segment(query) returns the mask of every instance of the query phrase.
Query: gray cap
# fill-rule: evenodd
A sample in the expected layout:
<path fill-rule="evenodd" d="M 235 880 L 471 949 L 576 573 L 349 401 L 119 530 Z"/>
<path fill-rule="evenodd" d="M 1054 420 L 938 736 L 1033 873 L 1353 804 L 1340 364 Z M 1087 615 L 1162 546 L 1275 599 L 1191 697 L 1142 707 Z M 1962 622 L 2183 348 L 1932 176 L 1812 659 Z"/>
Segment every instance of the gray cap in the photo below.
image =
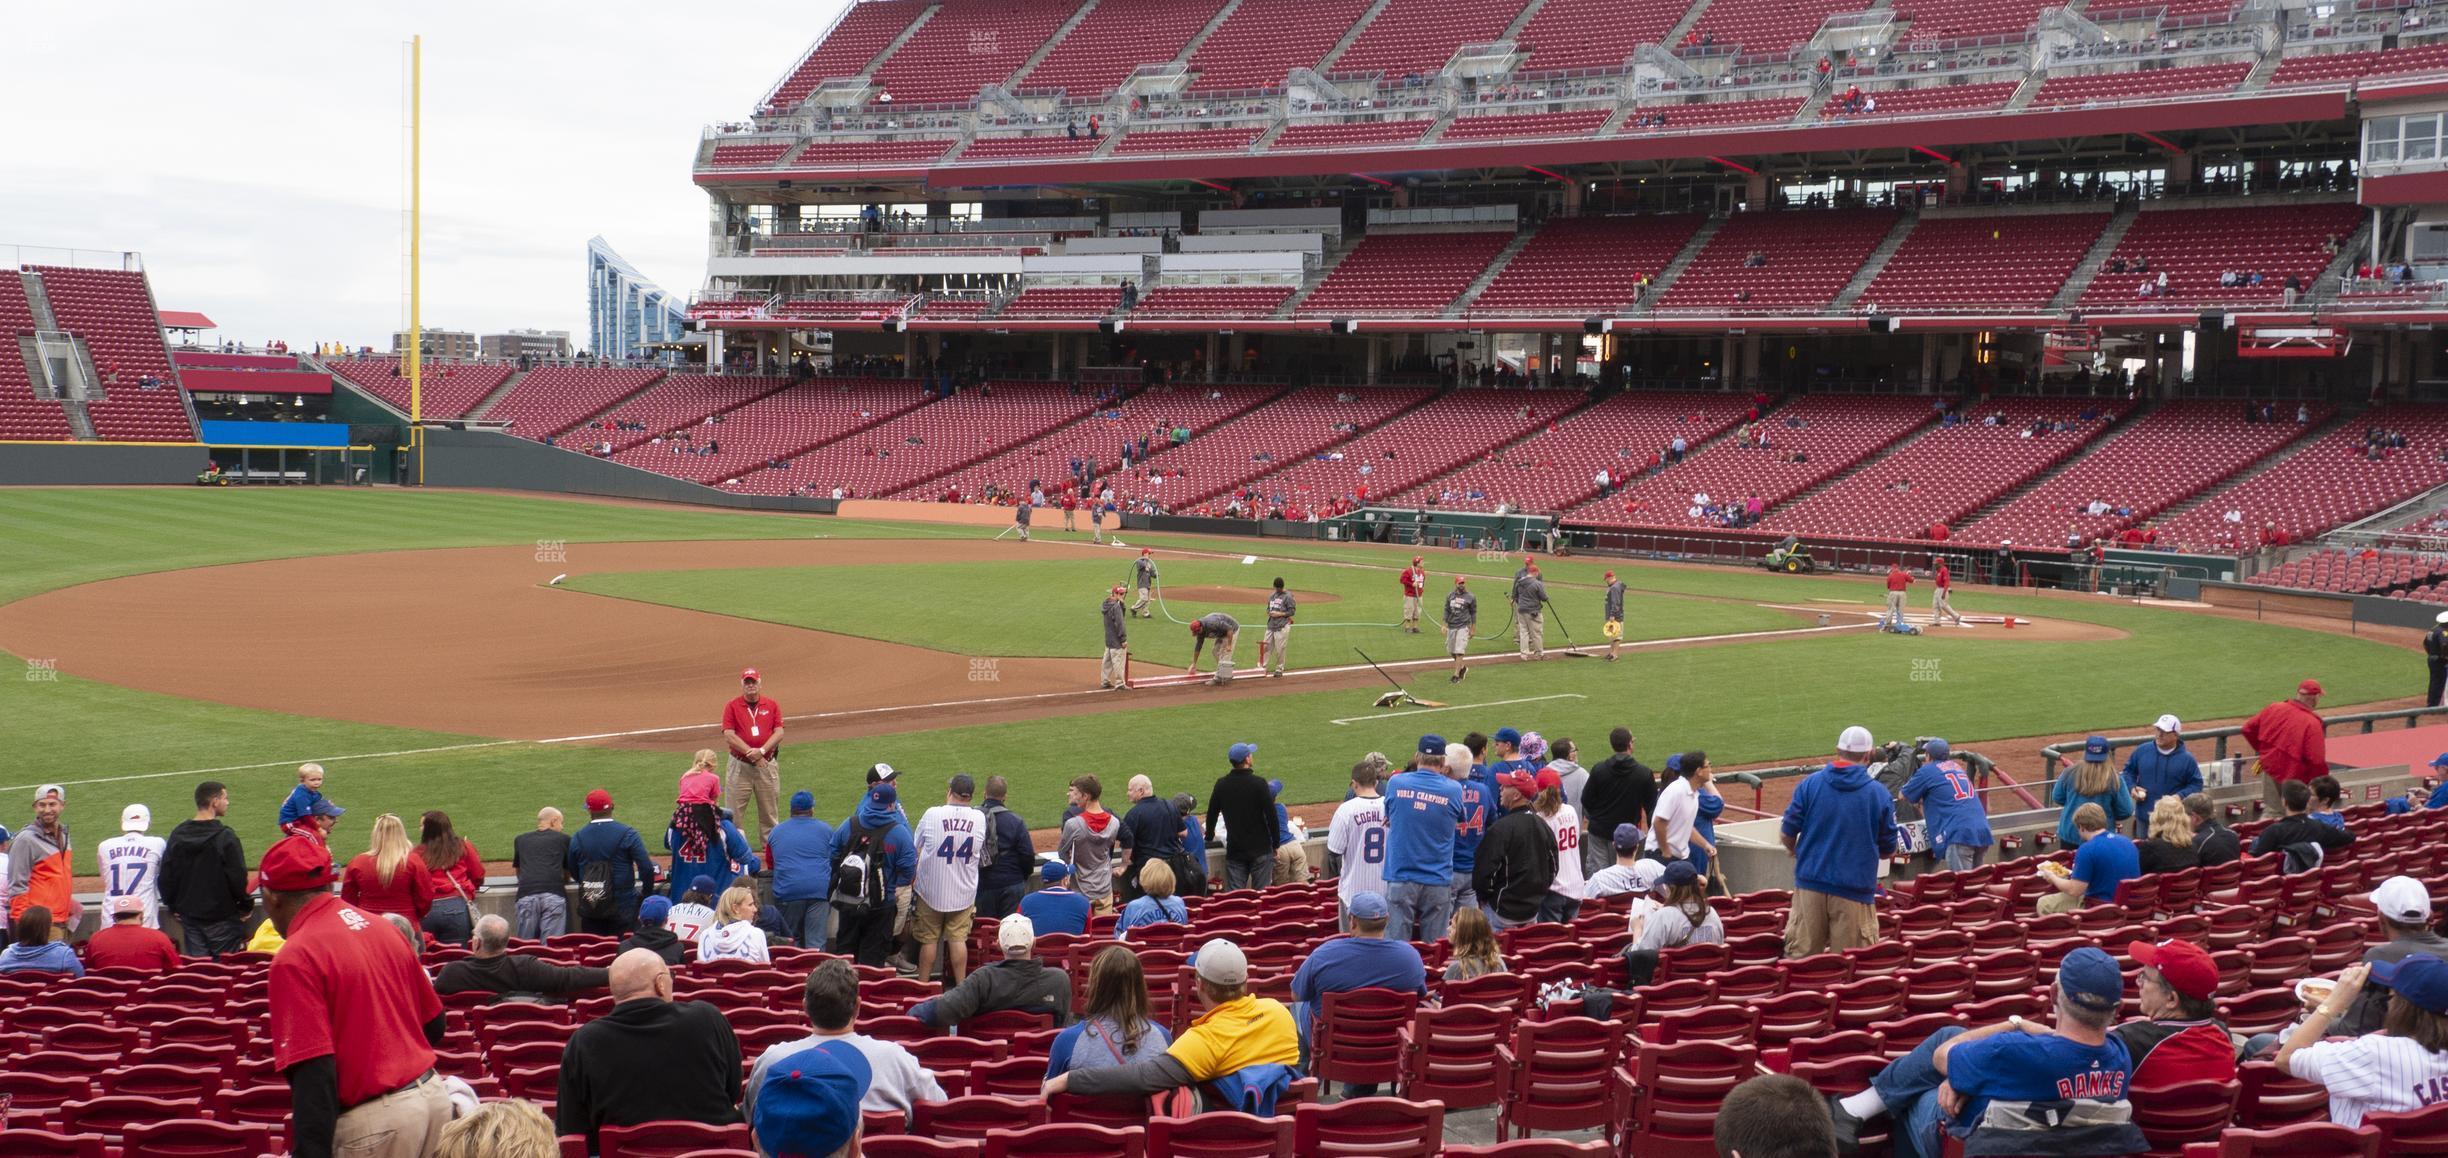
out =
<path fill-rule="evenodd" d="M 1247 983 L 1249 969 L 1246 955 L 1236 944 L 1222 937 L 1205 942 L 1196 953 L 1196 972 L 1199 978 L 1212 984 L 1224 986 L 1238 986 Z"/>

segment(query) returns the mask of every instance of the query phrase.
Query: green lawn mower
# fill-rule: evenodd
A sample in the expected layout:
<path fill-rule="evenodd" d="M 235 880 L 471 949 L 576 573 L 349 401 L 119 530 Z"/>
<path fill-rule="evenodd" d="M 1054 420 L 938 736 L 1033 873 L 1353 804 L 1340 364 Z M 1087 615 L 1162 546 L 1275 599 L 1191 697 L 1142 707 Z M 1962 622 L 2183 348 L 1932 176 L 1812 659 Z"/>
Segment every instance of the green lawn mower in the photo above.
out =
<path fill-rule="evenodd" d="M 1791 574 L 1813 573 L 1815 565 L 1807 548 L 1799 544 L 1798 536 L 1787 536 L 1762 559 L 1761 565 L 1769 570 Z"/>

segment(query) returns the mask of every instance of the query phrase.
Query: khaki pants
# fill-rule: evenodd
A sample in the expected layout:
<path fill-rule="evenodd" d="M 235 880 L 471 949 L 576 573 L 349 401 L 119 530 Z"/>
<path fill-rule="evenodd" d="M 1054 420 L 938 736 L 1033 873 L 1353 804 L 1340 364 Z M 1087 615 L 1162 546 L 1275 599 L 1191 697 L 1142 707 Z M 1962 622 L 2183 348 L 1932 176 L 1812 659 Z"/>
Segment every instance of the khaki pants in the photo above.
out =
<path fill-rule="evenodd" d="M 1415 630 L 1420 617 L 1422 600 L 1420 596 L 1405 595 L 1403 603 L 1402 621 L 1405 626 Z"/>
<path fill-rule="evenodd" d="M 1271 672 L 1281 672 L 1285 665 L 1284 655 L 1288 639 L 1288 627 L 1268 630 L 1262 635 L 1262 649 L 1266 656 L 1264 664 L 1265 669 Z"/>
<path fill-rule="evenodd" d="M 1234 646 L 1237 640 L 1237 633 L 1219 638 L 1215 652 L 1215 668 L 1212 682 L 1220 684 L 1230 682 L 1232 677 Z"/>
<path fill-rule="evenodd" d="M 1892 620 L 1901 620 L 1905 612 L 1905 592 L 1890 590 L 1886 596 L 1887 615 Z"/>
<path fill-rule="evenodd" d="M 1516 611 L 1517 640 L 1521 659 L 1544 659 L 1543 637 L 1543 612 L 1524 613 Z"/>
<path fill-rule="evenodd" d="M 1789 958 L 1805 957 L 1826 951 L 1865 947 L 1877 941 L 1878 928 L 1874 906 L 1799 888 L 1794 891 L 1785 938 L 1785 955 Z"/>
<path fill-rule="evenodd" d="M 2044 916 L 2074 912 L 2083 907 L 2085 899 L 2066 893 L 2052 890 L 2038 898 L 2036 909 L 2038 915 Z"/>
<path fill-rule="evenodd" d="M 1100 673 L 1100 687 L 1120 686 L 1126 682 L 1126 660 L 1128 653 L 1126 648 L 1108 648 L 1104 650 Z"/>
<path fill-rule="evenodd" d="M 452 1119 L 453 1109 L 447 1092 L 440 1078 L 429 1075 L 418 1084 L 359 1105 L 338 1115 L 331 1153 L 348 1158 L 422 1158 L 433 1151 L 442 1131 Z"/>
<path fill-rule="evenodd" d="M 752 765 L 733 756 L 729 759 L 726 783 L 726 806 L 732 811 L 736 821 L 744 821 L 746 817 L 746 798 L 752 796 L 756 809 L 760 846 L 774 828 L 779 810 L 779 785 L 778 758 L 763 765 Z"/>
<path fill-rule="evenodd" d="M 1309 868 L 1306 853 L 1306 842 L 1296 840 L 1279 846 L 1276 852 L 1274 883 L 1306 883 L 1309 879 Z"/>
<path fill-rule="evenodd" d="M 1145 611 L 1150 602 L 1150 587 L 1142 585 L 1136 588 L 1135 600 L 1130 609 L 1133 614 L 1145 616 L 1149 614 Z"/>
<path fill-rule="evenodd" d="M 1961 616 L 1951 607 L 1950 588 L 1937 588 L 1933 594 L 1932 611 L 1932 619 L 1933 623 L 1945 620 L 1959 625 L 1963 622 Z"/>

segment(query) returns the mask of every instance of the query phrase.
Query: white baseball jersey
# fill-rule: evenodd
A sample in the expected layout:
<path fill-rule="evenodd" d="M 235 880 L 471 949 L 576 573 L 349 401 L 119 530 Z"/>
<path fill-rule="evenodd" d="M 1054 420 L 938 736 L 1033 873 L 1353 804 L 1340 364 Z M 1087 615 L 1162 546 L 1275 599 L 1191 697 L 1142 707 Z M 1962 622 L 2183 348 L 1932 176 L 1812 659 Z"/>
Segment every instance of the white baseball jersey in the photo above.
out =
<path fill-rule="evenodd" d="M 1345 903 L 1360 892 L 1383 892 L 1388 830 L 1384 799 L 1380 797 L 1356 797 L 1339 805 L 1331 820 L 1327 843 L 1328 851 L 1341 858 L 1338 873 L 1338 895 Z"/>
<path fill-rule="evenodd" d="M 913 888 L 918 898 L 938 913 L 957 913 L 974 906 L 986 828 L 983 812 L 971 806 L 947 804 L 930 808 L 922 815 L 915 831 L 918 859 Z"/>
<path fill-rule="evenodd" d="M 112 897 L 134 895 L 144 900 L 144 926 L 158 929 L 159 892 L 158 879 L 166 845 L 164 838 L 128 833 L 101 841 L 97 846 L 97 860 L 107 895 Z"/>
<path fill-rule="evenodd" d="M 2294 1076 L 2328 1088 L 2330 1120 L 2341 1125 L 2359 1126 L 2368 1112 L 2412 1112 L 2441 1101 L 2448 1093 L 2448 1059 L 2425 1050 L 2411 1038 L 2373 1034 L 2347 1040 L 2317 1042 L 2292 1054 L 2290 1070 Z"/>
<path fill-rule="evenodd" d="M 1555 838 L 1558 856 L 1558 869 L 1549 891 L 1574 900 L 1583 900 L 1586 885 L 1583 862 L 1581 820 L 1571 804 L 1562 804 L 1554 817 L 1545 819 Z"/>
<path fill-rule="evenodd" d="M 716 914 L 710 906 L 692 903 L 679 903 L 672 906 L 667 916 L 666 925 L 682 943 L 693 944 L 698 942 L 702 934 L 716 924 Z"/>

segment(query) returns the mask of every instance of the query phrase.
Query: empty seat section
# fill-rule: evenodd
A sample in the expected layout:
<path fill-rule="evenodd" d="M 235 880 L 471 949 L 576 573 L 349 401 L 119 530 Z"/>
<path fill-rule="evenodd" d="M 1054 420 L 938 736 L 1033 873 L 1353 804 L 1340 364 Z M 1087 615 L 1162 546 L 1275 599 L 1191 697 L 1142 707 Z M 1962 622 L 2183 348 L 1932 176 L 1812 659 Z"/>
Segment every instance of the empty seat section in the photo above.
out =
<path fill-rule="evenodd" d="M 1742 446 L 1729 439 L 1699 449 L 1697 442 L 1682 463 L 1662 463 L 1651 472 L 1650 459 L 1661 458 L 1670 438 L 1636 452 L 1629 460 L 1636 480 L 1615 494 L 1593 498 L 1571 513 L 1570 519 L 1614 526 L 1697 528 L 1710 525 L 1709 513 L 1696 508 L 1695 496 L 1706 495 L 1711 506 L 1758 497 L 1769 510 L 1897 442 L 1936 417 L 1927 399 L 1893 396 L 1807 396 L 1768 413 L 1758 425 L 1767 435 L 1767 446 Z"/>
<path fill-rule="evenodd" d="M 1183 445 L 1155 451 L 1147 462 L 1112 477 L 1118 499 L 1128 503 L 1155 501 L 1166 511 L 1176 511 L 1232 491 L 1261 475 L 1326 452 L 1430 397 L 1434 391 L 1416 388 L 1372 387 L 1344 388 L 1312 387 L 1293 392 L 1209 430 Z"/>
<path fill-rule="evenodd" d="M 565 447 L 600 454 L 605 443 L 615 452 L 662 435 L 699 427 L 708 416 L 737 407 L 784 387 L 788 380 L 776 377 L 682 374 L 670 376 L 647 390 L 564 432 L 556 441 Z"/>
<path fill-rule="evenodd" d="M 2112 217 L 2101 213 L 1925 218 L 1918 221 L 1860 298 L 1886 312 L 1996 308 L 2043 308 L 2058 293 Z"/>
<path fill-rule="evenodd" d="M 1223 0 L 1098 0 L 1097 6 L 1016 84 L 1019 91 L 1062 91 L 1074 98 L 1098 98 L 1116 89 L 1140 65 L 1170 62 L 1222 6 Z"/>
<path fill-rule="evenodd" d="M 910 487 L 1086 415 L 1095 403 L 1092 393 L 1076 393 L 1069 383 L 998 381 L 926 405 L 883 424 L 798 455 L 788 468 L 757 472 L 742 479 L 742 493 L 775 494 L 828 494 L 837 485 L 860 497 L 875 497 Z"/>
<path fill-rule="evenodd" d="M 1282 85 L 1292 68 L 1313 68 L 1371 6 L 1371 0 L 1244 0 L 1192 55 L 1187 65 L 1194 76 L 1189 86 L 1193 91 L 1227 91 L 1274 88 Z"/>
<path fill-rule="evenodd" d="M 988 484 L 1024 494 L 1031 482 L 1038 482 L 1049 495 L 1059 495 L 1070 475 L 1070 461 L 1075 458 L 1091 465 L 1099 479 L 1119 469 L 1123 443 L 1146 437 L 1152 448 L 1169 445 L 1169 432 L 1180 426 L 1193 431 L 1193 441 L 1221 423 L 1279 393 L 1280 387 L 1175 384 L 1155 387 L 1037 437 L 1012 444 L 995 455 L 898 497 L 927 498 L 955 485 L 966 495 L 980 494 Z"/>
<path fill-rule="evenodd" d="M 755 142 L 756 143 L 720 144 L 715 146 L 707 162 L 707 168 L 767 168 L 779 161 L 791 148 L 790 142 Z"/>
<path fill-rule="evenodd" d="M 1869 0 L 1712 0 L 1693 30 L 1714 46 L 1739 46 L 1746 55 L 1783 54 L 1811 39 L 1829 16 L 1868 9 Z"/>
<path fill-rule="evenodd" d="M 2308 288 L 2332 260 L 2323 243 L 2334 237 L 2342 244 L 2355 230 L 2362 216 L 2355 205 L 2330 203 L 2142 211 L 2118 243 L 2112 258 L 2148 261 L 2149 273 L 2099 273 L 2080 297 L 2083 310 L 2187 308 L 2212 305 L 2279 306 L 2283 300 L 2285 278 L 2293 274 Z M 2257 286 L 2220 286 L 2222 272 L 2259 272 L 2264 280 Z M 2147 279 L 2157 292 L 2145 298 L 2138 291 Z M 2158 278 L 2164 272 L 2168 281 L 2159 291 Z"/>
<path fill-rule="evenodd" d="M 1296 290 L 1291 285 L 1257 286 L 1168 285 L 1155 288 L 1143 297 L 1131 313 L 1132 319 L 1193 318 L 1251 320 L 1271 317 Z"/>
<path fill-rule="evenodd" d="M 1612 108 L 1591 108 L 1542 113 L 1460 116 L 1451 121 L 1438 138 L 1439 144 L 1468 141 L 1534 139 L 1583 136 L 1595 131 L 1604 125 L 1612 113 Z"/>
<path fill-rule="evenodd" d="M 2437 589 L 2432 582 L 2448 571 L 2448 557 L 2400 551 L 2348 551 L 2323 549 L 2290 560 L 2277 567 L 2251 576 L 2250 582 L 2258 585 L 2336 593 L 2376 593 L 2420 584 L 2424 589 L 2405 594 L 2424 602 L 2448 602 L 2448 596 Z"/>
<path fill-rule="evenodd" d="M 1125 133 L 1108 155 L 1245 153 L 1264 131 L 1262 126 L 1213 129 L 1179 130 L 1143 130 Z"/>
<path fill-rule="evenodd" d="M 1512 231 L 1416 234 L 1376 234 L 1363 239 L 1296 309 L 1299 316 L 1312 317 L 1352 314 L 1369 316 L 1437 314 L 1468 288 L 1515 236 Z"/>
<path fill-rule="evenodd" d="M 1314 456 L 1255 480 L 1245 488 L 1264 502 L 1292 504 L 1315 510 L 1343 500 L 1360 506 L 1402 492 L 1486 454 L 1490 446 L 1509 443 L 1537 430 L 1583 400 L 1575 393 L 1465 388 L 1453 391 L 1322 456 Z"/>
<path fill-rule="evenodd" d="M 974 138 L 962 151 L 956 162 L 1048 157 L 1082 156 L 1096 149 L 1102 138 L 1088 136 L 1084 130 L 1078 137 L 1060 133 L 1020 136 Z"/>
<path fill-rule="evenodd" d="M 2165 69 L 2131 70 L 2089 75 L 2051 77 L 2044 82 L 2027 108 L 2042 109 L 2083 105 L 2092 102 L 2108 103 L 2175 94 L 2213 94 L 2233 91 L 2249 75 L 2252 65 L 2241 62 Z"/>
<path fill-rule="evenodd" d="M 930 318 L 975 318 L 986 312 L 991 306 L 992 302 L 984 298 L 964 297 L 931 297 L 912 315 Z"/>
<path fill-rule="evenodd" d="M 1865 90 L 1864 94 L 1873 104 L 1857 115 L 1871 117 L 1914 115 L 1936 112 L 1979 111 L 2000 108 L 2010 99 L 2019 82 L 1978 83 L 1907 89 Z M 1822 115 L 1831 119 L 1841 119 L 1846 116 L 1837 103 L 1832 101 L 1822 109 Z"/>
<path fill-rule="evenodd" d="M 516 370 L 514 365 L 506 363 L 443 362 L 427 360 L 421 369 L 421 418 L 459 418 L 498 387 Z M 379 397 L 404 413 L 409 409 L 410 382 L 397 358 L 384 357 L 368 359 L 341 359 L 325 363 L 348 382 Z"/>
<path fill-rule="evenodd" d="M 507 422 L 512 433 L 537 440 L 560 433 L 624 397 L 640 391 L 661 377 L 663 370 L 648 368 L 543 367 L 530 371 L 481 416 L 487 422 Z"/>
<path fill-rule="evenodd" d="M 1992 512 L 1956 530 L 1956 539 L 1981 543 L 2011 540 L 2021 544 L 2058 545 L 2070 532 L 2085 540 L 2107 537 L 2213 485 L 2279 450 L 2328 418 L 2328 406 L 2312 407 L 2303 426 L 2290 421 L 2245 423 L 2235 403 L 2211 400 L 2168 401 L 2129 425 L 2092 453 Z M 2106 504 L 2110 513 L 2091 515 L 2086 512 L 2094 501 Z M 2118 507 L 2131 511 L 2127 517 L 2113 514 Z"/>
<path fill-rule="evenodd" d="M 923 165 L 934 161 L 950 149 L 955 142 L 948 139 L 920 138 L 895 138 L 891 139 L 854 141 L 816 140 L 809 142 L 791 162 L 791 168 L 823 168 L 852 169 Z"/>
<path fill-rule="evenodd" d="M 1417 142 L 1434 122 L 1434 118 L 1347 122 L 1329 122 L 1291 125 L 1269 146 L 1269 151 L 1290 151 L 1341 148 L 1363 145 L 1407 145 Z"/>
<path fill-rule="evenodd" d="M 984 85 L 1002 85 L 1080 8 L 1081 0 L 946 0 L 909 40 L 876 67 L 872 80 L 898 104 L 970 103 Z"/>
<path fill-rule="evenodd" d="M 1905 446 L 1812 495 L 1769 512 L 1759 525 L 1763 531 L 1905 539 L 1920 539 L 1933 524 L 1950 524 L 2082 449 L 2113 421 L 2112 403 L 2078 399 L 2004 399 L 1965 406 L 1963 422 L 1928 431 Z M 2035 435 L 2030 428 L 2037 420 L 2074 423 L 2074 428 Z M 2096 410 L 2096 416 L 2085 421 L 2080 415 Z"/>
<path fill-rule="evenodd" d="M 1893 212 L 1873 210 L 1805 210 L 1737 214 L 1729 218 L 1659 299 L 1661 309 L 1754 311 L 1766 309 L 1813 310 L 1827 307 L 1884 240 L 1899 219 Z M 1761 264 L 1747 264 L 1757 254 Z"/>
<path fill-rule="evenodd" d="M 1721 434 L 1744 416 L 1746 408 L 1737 395 L 1719 392 L 1632 393 L 1616 395 L 1561 419 L 1517 443 L 1487 451 L 1476 461 L 1389 498 L 1395 506 L 1431 506 L 1440 510 L 1489 511 L 1501 502 L 1516 512 L 1560 512 L 1595 496 L 1597 471 L 1630 473 L 1650 450 L 1681 435 L 1693 446 Z"/>
<path fill-rule="evenodd" d="M 2368 77 L 2448 68 L 2448 44 L 2435 44 L 2385 51 L 2336 53 L 2288 57 L 2282 62 L 2265 87 L 2277 88 L 2358 80 Z"/>
<path fill-rule="evenodd" d="M 1102 318 L 1119 310 L 1122 290 L 1117 286 L 1051 286 L 1028 288 L 1014 298 L 997 317 L 1006 319 L 1037 318 Z"/>
<path fill-rule="evenodd" d="M 1693 0 L 1546 0 L 1516 38 L 1531 55 L 1523 69 L 1528 72 L 1620 68 L 1640 43 L 1660 43 L 1689 10 Z"/>
<path fill-rule="evenodd" d="M 1383 74 L 1388 78 L 1439 74 L 1461 45 L 1496 41 L 1519 13 L 1525 0 L 1387 0 L 1386 5 L 1329 69 L 1332 74 Z"/>
<path fill-rule="evenodd" d="M 2057 6 L 2052 0 L 1907 0 L 1892 6 L 1900 20 L 1910 21 L 1903 38 L 1911 42 L 1943 42 L 1979 37 L 1998 37 L 2031 32 L 2044 8 Z"/>
<path fill-rule="evenodd" d="M 776 90 L 770 103 L 776 111 L 785 111 L 795 106 L 826 79 L 857 76 L 929 6 L 929 0 L 871 0 L 853 5 L 829 34 L 798 65 Z"/>
<path fill-rule="evenodd" d="M 1806 101 L 1801 96 L 1752 100 L 1708 101 L 1642 106 L 1620 130 L 1627 133 L 1686 130 L 1695 127 L 1737 125 L 1783 125 L 1792 121 Z M 1644 119 L 1663 115 L 1664 125 L 1644 125 Z"/>
<path fill-rule="evenodd" d="M 62 404 L 35 395 L 17 338 L 37 329 L 19 273 L 15 268 L 0 268 L 0 440 L 68 440 L 74 436 Z"/>
<path fill-rule="evenodd" d="M 178 387 L 145 275 L 136 271 L 35 266 L 56 323 L 85 342 L 108 398 L 85 405 L 99 439 L 128 441 L 192 441 L 196 435 Z M 148 375 L 156 380 L 156 388 L 147 390 L 139 383 Z M 5 349 L 0 354 L 21 360 L 16 349 Z"/>
<path fill-rule="evenodd" d="M 2438 448 L 2448 444 L 2448 406 L 2396 403 L 2373 408 L 2320 439 L 2305 443 L 2262 472 L 2206 496 L 2195 505 L 2157 525 L 2159 547 L 2186 550 L 2240 551 L 2258 548 L 2262 530 L 2273 527 L 2294 542 L 2307 539 L 2448 482 L 2448 462 L 2442 462 Z M 2410 444 L 2404 449 L 2370 451 L 2366 439 L 2373 430 L 2402 433 Z"/>
<path fill-rule="evenodd" d="M 769 466 L 771 462 L 901 414 L 925 401 L 923 386 L 911 379 L 819 378 L 796 383 L 720 414 L 718 422 L 684 428 L 657 442 L 651 439 L 613 455 L 614 461 L 714 486 Z"/>
<path fill-rule="evenodd" d="M 1565 315 L 1608 315 L 1637 302 L 1643 279 L 1661 272 L 1690 240 L 1704 219 L 1694 214 L 1630 217 L 1590 217 L 1554 219 L 1544 224 L 1468 308 L 1471 316 L 1534 313 Z"/>
<path fill-rule="evenodd" d="M 842 322 L 879 322 L 903 315 L 919 301 L 915 296 L 894 294 L 882 297 L 830 298 L 795 298 L 786 300 L 774 315 L 781 318 Z"/>

